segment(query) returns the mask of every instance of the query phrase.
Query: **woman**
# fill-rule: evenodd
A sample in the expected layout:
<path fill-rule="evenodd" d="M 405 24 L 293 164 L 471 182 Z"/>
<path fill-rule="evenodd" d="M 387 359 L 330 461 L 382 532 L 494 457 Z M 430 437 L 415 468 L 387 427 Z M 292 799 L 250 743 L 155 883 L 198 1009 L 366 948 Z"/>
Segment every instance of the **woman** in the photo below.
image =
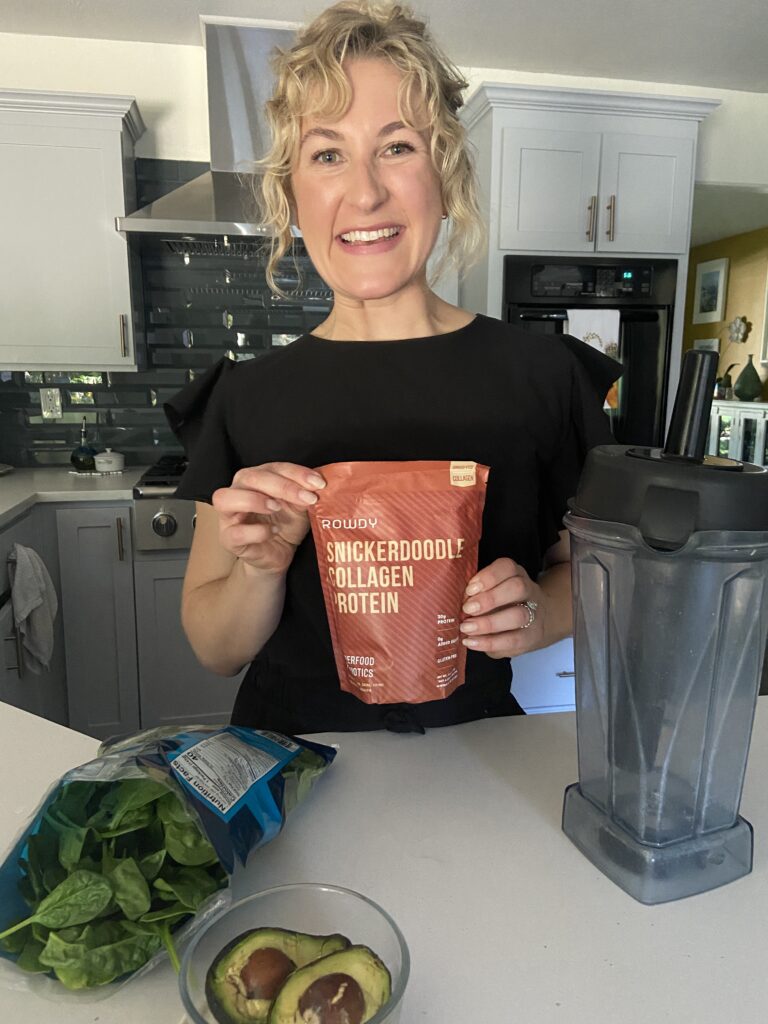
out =
<path fill-rule="evenodd" d="M 263 185 L 268 217 L 275 231 L 269 279 L 289 244 L 291 222 L 298 224 L 314 266 L 335 294 L 331 313 L 313 332 L 253 363 L 222 362 L 169 405 L 169 419 L 192 456 L 177 495 L 197 499 L 197 527 L 183 590 L 182 621 L 200 662 L 222 675 L 232 675 L 251 663 L 236 700 L 232 722 L 293 732 L 387 728 L 406 732 L 488 716 L 521 713 L 510 690 L 510 657 L 555 642 L 572 632 L 568 542 L 561 522 L 588 446 L 612 440 L 601 402 L 618 366 L 574 340 L 544 339 L 449 304 L 438 297 L 427 284 L 426 265 L 444 218 L 452 221 L 451 253 L 473 248 L 481 235 L 473 174 L 457 114 L 465 84 L 408 9 L 344 1 L 321 14 L 278 59 L 275 95 L 268 106 L 274 137 Z M 325 482 L 313 467 L 336 461 L 468 459 L 491 466 L 478 571 L 468 587 L 461 631 L 468 649 L 467 682 L 449 698 L 412 706 L 366 705 L 339 688 L 307 512 Z"/>

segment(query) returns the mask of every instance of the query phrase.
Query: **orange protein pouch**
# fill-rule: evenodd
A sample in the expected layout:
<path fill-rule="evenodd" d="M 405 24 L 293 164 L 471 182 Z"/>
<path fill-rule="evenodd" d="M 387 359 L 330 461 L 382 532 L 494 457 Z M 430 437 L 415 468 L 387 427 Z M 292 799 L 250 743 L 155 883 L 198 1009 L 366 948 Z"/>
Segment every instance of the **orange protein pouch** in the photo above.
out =
<path fill-rule="evenodd" d="M 340 686 L 368 704 L 419 703 L 445 698 L 465 681 L 466 651 L 458 631 L 465 588 L 477 569 L 477 557 L 489 467 L 466 461 L 417 461 L 413 462 L 347 462 L 317 467 L 327 483 L 309 512 Z"/>

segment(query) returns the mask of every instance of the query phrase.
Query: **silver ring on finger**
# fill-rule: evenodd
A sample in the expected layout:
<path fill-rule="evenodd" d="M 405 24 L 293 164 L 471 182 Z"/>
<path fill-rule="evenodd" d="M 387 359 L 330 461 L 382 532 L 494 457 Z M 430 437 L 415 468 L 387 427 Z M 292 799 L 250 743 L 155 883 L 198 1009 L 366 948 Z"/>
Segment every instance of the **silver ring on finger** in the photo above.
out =
<path fill-rule="evenodd" d="M 528 621 L 519 628 L 526 629 L 533 625 L 535 621 L 538 604 L 531 600 L 527 600 L 520 605 L 528 611 Z"/>

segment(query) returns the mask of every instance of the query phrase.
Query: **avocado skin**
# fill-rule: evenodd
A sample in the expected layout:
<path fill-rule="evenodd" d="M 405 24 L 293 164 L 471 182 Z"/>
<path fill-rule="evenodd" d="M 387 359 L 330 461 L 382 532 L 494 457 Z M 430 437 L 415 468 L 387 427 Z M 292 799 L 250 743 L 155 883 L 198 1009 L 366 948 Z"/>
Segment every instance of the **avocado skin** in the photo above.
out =
<path fill-rule="evenodd" d="M 365 1010 L 361 1024 L 369 1020 L 387 1003 L 391 995 L 391 977 L 387 968 L 375 953 L 366 946 L 352 945 L 347 948 L 327 955 L 313 961 L 291 973 L 287 978 L 272 1004 L 267 1024 L 292 1024 L 299 1019 L 298 1010 L 301 997 L 314 982 L 325 975 L 338 974 L 347 974 L 359 984 L 365 999 Z"/>
<path fill-rule="evenodd" d="M 315 959 L 334 951 L 342 951 L 351 945 L 344 935 L 314 935 L 277 928 L 259 928 L 245 931 L 228 942 L 217 955 L 206 974 L 205 993 L 211 1013 L 219 1024 L 266 1024 L 271 1004 L 266 1000 L 254 1000 L 254 1012 L 249 1015 L 242 1013 L 235 1004 L 226 978 L 227 970 L 233 960 L 241 960 L 244 965 L 251 953 L 260 948 L 274 947 L 282 951 L 301 968 Z"/>

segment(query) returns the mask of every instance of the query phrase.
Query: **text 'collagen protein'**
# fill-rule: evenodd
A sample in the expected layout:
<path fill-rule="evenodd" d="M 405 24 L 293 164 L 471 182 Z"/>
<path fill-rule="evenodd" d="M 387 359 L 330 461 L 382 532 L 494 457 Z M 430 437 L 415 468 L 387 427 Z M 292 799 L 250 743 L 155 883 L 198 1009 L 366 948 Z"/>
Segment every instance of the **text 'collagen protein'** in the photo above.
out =
<path fill-rule="evenodd" d="M 458 631 L 465 588 L 477 569 L 477 556 L 489 468 L 472 462 L 424 461 L 339 463 L 318 467 L 327 484 L 309 511 L 340 686 L 366 703 L 419 703 L 447 697 L 464 682 L 466 653 Z"/>

